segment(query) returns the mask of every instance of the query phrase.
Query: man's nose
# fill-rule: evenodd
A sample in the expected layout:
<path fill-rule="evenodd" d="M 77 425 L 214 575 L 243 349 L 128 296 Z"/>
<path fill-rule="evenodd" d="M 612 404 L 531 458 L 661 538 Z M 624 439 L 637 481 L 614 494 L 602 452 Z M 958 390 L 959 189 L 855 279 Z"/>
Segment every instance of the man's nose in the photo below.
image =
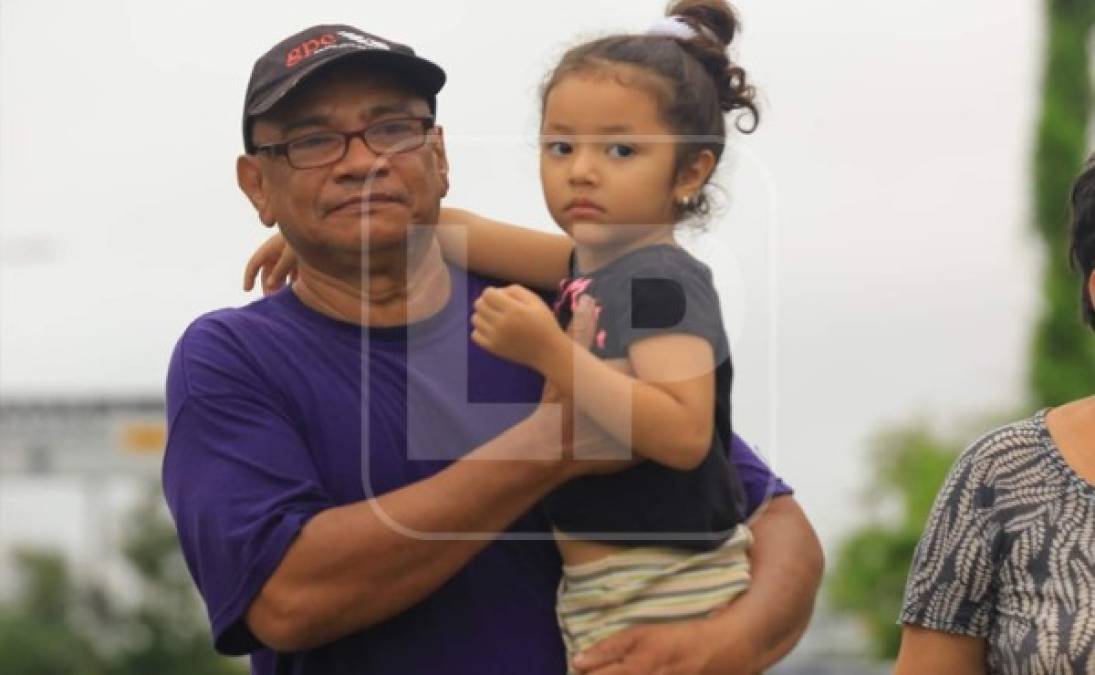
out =
<path fill-rule="evenodd" d="M 348 139 L 348 143 L 345 154 L 335 167 L 338 174 L 352 176 L 360 178 L 369 178 L 385 174 L 389 169 L 388 157 L 383 154 L 376 154 L 366 143 L 360 135 Z"/>

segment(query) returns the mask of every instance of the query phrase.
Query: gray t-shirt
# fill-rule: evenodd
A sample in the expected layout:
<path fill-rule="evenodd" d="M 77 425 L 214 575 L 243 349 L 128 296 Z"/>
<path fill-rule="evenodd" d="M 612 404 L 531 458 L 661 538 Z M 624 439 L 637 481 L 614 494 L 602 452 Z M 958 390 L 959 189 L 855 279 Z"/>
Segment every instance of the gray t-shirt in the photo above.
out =
<path fill-rule="evenodd" d="M 938 496 L 910 570 L 900 622 L 935 630 L 986 638 L 988 673 L 1004 675 L 1067 675 L 1095 672 L 1095 489 L 1066 463 L 1046 427 L 1044 410 L 1027 420 L 1007 425 L 980 438 L 959 456 Z"/>

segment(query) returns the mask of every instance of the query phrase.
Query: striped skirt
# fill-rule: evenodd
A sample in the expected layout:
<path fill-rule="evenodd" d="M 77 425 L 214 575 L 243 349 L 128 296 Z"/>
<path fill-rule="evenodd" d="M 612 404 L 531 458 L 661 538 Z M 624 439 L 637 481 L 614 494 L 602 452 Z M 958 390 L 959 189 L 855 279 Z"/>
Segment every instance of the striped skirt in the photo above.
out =
<path fill-rule="evenodd" d="M 611 634 L 635 624 L 669 622 L 704 617 L 746 590 L 750 579 L 747 550 L 753 540 L 747 526 L 739 525 L 731 538 L 718 549 L 701 553 L 665 547 L 634 547 L 580 565 L 564 566 L 556 603 L 556 612 L 569 662 L 578 653 Z"/>

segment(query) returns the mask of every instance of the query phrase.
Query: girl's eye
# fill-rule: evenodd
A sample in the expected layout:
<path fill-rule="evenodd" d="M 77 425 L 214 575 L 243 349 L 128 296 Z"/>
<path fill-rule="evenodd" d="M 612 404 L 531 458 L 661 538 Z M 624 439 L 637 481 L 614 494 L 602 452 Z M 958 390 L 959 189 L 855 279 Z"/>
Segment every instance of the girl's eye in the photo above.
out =
<path fill-rule="evenodd" d="M 572 151 L 572 147 L 570 143 L 563 141 L 549 141 L 544 143 L 545 150 L 549 153 L 556 156 L 562 156 L 570 154 Z"/>
<path fill-rule="evenodd" d="M 613 144 L 608 147 L 607 151 L 609 155 L 614 158 L 624 158 L 632 156 L 635 154 L 635 148 L 629 145 L 621 144 Z"/>

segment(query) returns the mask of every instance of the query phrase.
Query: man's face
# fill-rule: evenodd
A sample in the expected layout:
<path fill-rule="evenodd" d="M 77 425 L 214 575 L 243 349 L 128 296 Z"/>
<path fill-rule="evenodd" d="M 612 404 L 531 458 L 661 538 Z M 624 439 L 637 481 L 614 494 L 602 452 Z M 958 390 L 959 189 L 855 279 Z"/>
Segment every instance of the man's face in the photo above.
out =
<path fill-rule="evenodd" d="M 267 224 L 277 222 L 287 239 L 304 259 L 319 263 L 317 256 L 375 254 L 384 249 L 406 246 L 411 225 L 437 224 L 441 199 L 448 190 L 447 163 L 440 129 L 433 129 L 423 147 L 395 154 L 377 155 L 358 138 L 350 140 L 345 156 L 336 163 L 316 168 L 293 168 L 285 157 L 261 153 L 253 159 L 261 172 L 260 201 L 245 187 Z M 357 131 L 386 120 L 430 115 L 428 106 L 421 96 L 392 80 L 363 73 L 359 65 L 350 64 L 314 78 L 254 124 L 253 137 L 257 146 L 290 141 L 321 131 Z"/>

